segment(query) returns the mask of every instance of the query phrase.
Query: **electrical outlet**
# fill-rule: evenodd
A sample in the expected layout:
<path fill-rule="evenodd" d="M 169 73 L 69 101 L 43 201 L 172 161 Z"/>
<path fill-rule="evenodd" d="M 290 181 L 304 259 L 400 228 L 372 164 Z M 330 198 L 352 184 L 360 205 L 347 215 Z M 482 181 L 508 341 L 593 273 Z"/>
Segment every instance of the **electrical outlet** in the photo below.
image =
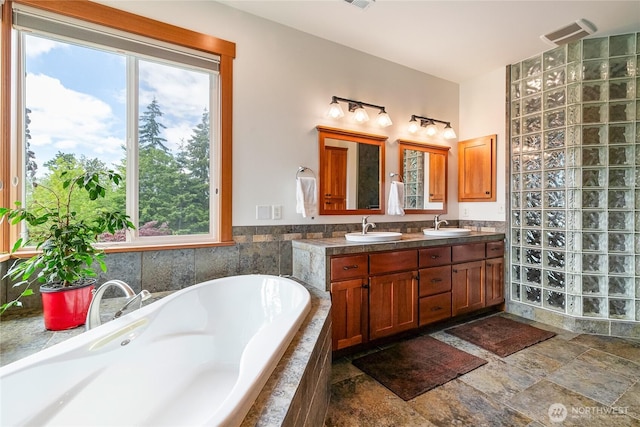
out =
<path fill-rule="evenodd" d="M 256 208 L 256 219 L 261 220 L 266 220 L 271 219 L 271 206 L 257 205 Z"/>
<path fill-rule="evenodd" d="M 272 208 L 272 215 L 273 219 L 278 220 L 282 219 L 282 206 L 280 205 L 273 205 Z"/>
<path fill-rule="evenodd" d="M 469 216 L 469 212 L 468 208 L 464 208 L 463 211 L 463 216 L 464 218 L 468 218 Z"/>

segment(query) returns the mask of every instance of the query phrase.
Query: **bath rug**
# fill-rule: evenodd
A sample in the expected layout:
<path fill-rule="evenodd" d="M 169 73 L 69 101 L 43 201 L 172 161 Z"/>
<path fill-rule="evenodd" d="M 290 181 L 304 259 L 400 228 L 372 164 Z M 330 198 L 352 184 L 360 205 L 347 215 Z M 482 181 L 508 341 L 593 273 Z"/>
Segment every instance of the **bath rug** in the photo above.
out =
<path fill-rule="evenodd" d="M 351 363 L 372 377 L 401 398 L 406 401 L 411 399 L 487 363 L 487 361 L 457 349 L 443 342 L 428 336 L 424 336 L 406 341 L 389 348 L 353 360 Z"/>
<path fill-rule="evenodd" d="M 492 316 L 449 329 L 444 331 L 450 334 L 483 348 L 501 357 L 504 357 L 540 342 L 544 341 L 556 335 L 555 333 L 537 328 L 530 325 L 500 316 Z"/>

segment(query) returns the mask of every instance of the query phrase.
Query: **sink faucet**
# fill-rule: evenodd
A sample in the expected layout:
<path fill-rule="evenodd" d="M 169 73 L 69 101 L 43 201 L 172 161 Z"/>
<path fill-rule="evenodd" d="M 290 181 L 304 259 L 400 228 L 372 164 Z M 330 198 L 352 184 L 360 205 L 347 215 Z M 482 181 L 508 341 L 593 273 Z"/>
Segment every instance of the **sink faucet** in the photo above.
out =
<path fill-rule="evenodd" d="M 89 307 L 85 325 L 85 330 L 89 330 L 98 326 L 101 325 L 100 312 L 100 303 L 106 290 L 112 286 L 121 289 L 126 295 L 129 300 L 114 316 L 114 319 L 121 316 L 125 309 L 138 300 L 140 303 L 150 297 L 150 293 L 145 290 L 136 295 L 132 288 L 124 282 L 119 280 L 111 280 L 106 282 L 97 289 L 93 291 L 93 296 Z"/>
<path fill-rule="evenodd" d="M 434 216 L 434 228 L 435 230 L 439 230 L 441 224 L 444 223 L 448 225 L 448 221 L 446 220 L 439 220 L 440 215 L 439 214 Z"/>
<path fill-rule="evenodd" d="M 362 219 L 362 233 L 363 235 L 366 234 L 369 228 L 375 228 L 376 226 L 376 224 L 371 222 L 367 222 L 368 216 L 364 216 Z"/>

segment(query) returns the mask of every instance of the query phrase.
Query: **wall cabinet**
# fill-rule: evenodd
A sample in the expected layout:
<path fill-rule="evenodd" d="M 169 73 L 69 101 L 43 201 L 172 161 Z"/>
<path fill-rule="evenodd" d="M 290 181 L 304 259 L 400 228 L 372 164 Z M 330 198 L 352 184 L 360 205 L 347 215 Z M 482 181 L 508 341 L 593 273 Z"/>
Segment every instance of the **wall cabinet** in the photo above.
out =
<path fill-rule="evenodd" d="M 497 165 L 496 154 L 497 144 L 496 142 L 497 134 L 487 136 L 458 142 L 458 200 L 463 202 L 492 201 L 496 201 L 496 171 Z"/>
<path fill-rule="evenodd" d="M 453 245 L 331 257 L 330 264 L 333 332 L 333 350 L 341 349 L 423 326 L 455 316 L 502 303 L 504 299 L 504 244 L 501 240 Z"/>

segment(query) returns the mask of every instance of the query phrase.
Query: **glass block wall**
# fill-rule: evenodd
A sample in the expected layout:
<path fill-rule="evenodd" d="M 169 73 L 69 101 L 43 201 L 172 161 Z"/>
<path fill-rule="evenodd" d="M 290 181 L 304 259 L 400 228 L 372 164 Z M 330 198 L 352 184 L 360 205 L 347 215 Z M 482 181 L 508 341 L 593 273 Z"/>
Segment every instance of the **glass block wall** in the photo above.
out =
<path fill-rule="evenodd" d="M 510 299 L 514 301 L 571 316 L 586 318 L 640 321 L 640 124 L 640 78 L 636 77 L 640 60 L 640 33 L 588 39 L 562 46 L 510 66 L 509 120 L 510 124 Z"/>

